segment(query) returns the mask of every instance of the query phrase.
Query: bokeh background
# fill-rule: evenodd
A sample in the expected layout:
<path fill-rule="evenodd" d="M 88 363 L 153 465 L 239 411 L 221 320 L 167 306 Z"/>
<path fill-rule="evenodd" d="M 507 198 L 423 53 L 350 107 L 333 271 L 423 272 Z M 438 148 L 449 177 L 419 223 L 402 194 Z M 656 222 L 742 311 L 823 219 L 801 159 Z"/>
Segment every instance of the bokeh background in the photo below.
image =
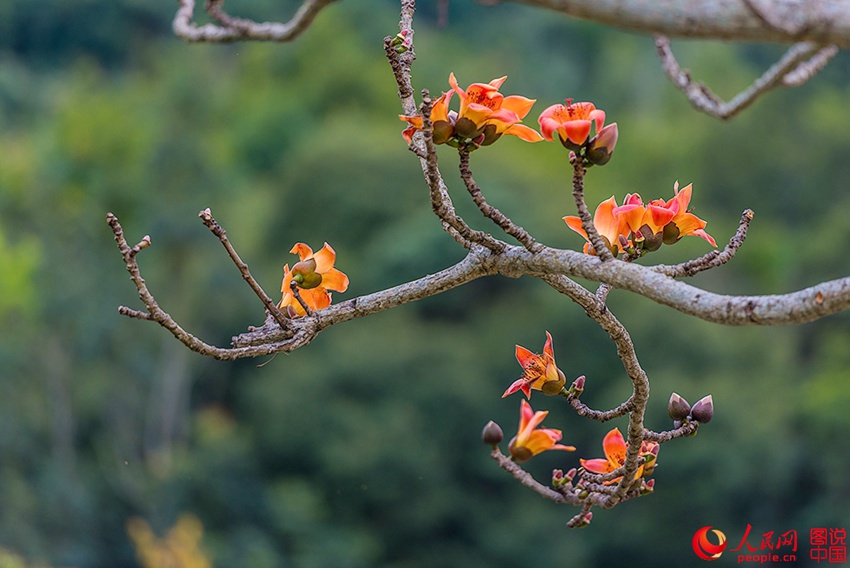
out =
<path fill-rule="evenodd" d="M 352 286 L 340 299 L 373 292 L 448 266 L 464 255 L 433 217 L 419 166 L 400 137 L 399 104 L 381 39 L 397 32 L 398 6 L 391 1 L 343 2 L 325 11 L 295 44 L 190 45 L 171 36 L 172 1 L 112 0 L 6 0 L 0 4 L 0 560 L 9 566 L 156 567 L 140 550 L 140 525 L 161 539 L 176 525 L 200 540 L 203 555 L 216 567 L 389 568 L 559 566 L 665 566 L 697 564 L 690 538 L 703 525 L 719 527 L 736 545 L 750 523 L 755 547 L 765 532 L 799 530 L 803 558 L 809 528 L 849 525 L 850 323 L 846 314 L 791 328 L 727 328 L 693 319 L 628 293 L 613 292 L 609 303 L 629 329 L 653 388 L 646 426 L 667 429 L 666 401 L 673 390 L 692 401 L 713 393 L 717 416 L 698 436 L 662 446 L 654 494 L 596 514 L 587 530 L 565 528 L 575 510 L 543 500 L 499 470 L 478 438 L 483 423 L 495 418 L 510 437 L 517 420 L 519 397 L 499 398 L 520 371 L 512 353 L 517 343 L 539 352 L 550 330 L 559 365 L 570 379 L 587 374 L 586 403 L 608 409 L 628 396 L 631 386 L 610 343 L 577 306 L 534 279 L 489 278 L 411 305 L 328 329 L 304 350 L 261 360 L 218 362 L 191 353 L 158 326 L 118 316 L 117 305 L 140 306 L 104 219 L 108 210 L 118 215 L 132 243 L 149 233 L 154 245 L 139 256 L 145 277 L 162 306 L 198 337 L 220 345 L 263 318 L 263 310 L 196 213 L 209 206 L 262 285 L 275 293 L 294 242 L 332 243 Z M 589 173 L 588 202 L 637 191 L 648 198 L 672 196 L 673 182 L 694 183 L 694 209 L 721 244 L 733 234 L 743 208 L 757 212 L 748 241 L 731 264 L 694 278 L 697 285 L 722 294 L 783 293 L 848 273 L 850 85 L 847 54 L 840 54 L 815 80 L 799 89 L 776 91 L 727 124 L 697 113 L 664 77 L 649 38 L 522 6 L 452 2 L 447 26 L 438 27 L 435 6 L 423 4 L 417 15 L 415 87 L 444 91 L 451 70 L 463 85 L 509 75 L 502 91 L 539 99 L 528 120 L 564 97 L 593 101 L 619 123 L 620 139 L 612 163 Z M 578 249 L 583 241 L 564 226 L 560 216 L 572 213 L 567 158 L 561 146 L 506 139 L 473 155 L 473 170 L 488 199 L 548 245 Z M 684 64 L 726 98 L 745 86 L 783 51 L 783 47 L 678 41 L 673 44 Z M 579 452 L 541 454 L 528 467 L 540 479 L 601 453 L 601 439 L 611 426 L 579 419 L 561 401 L 536 394 L 532 402 Z M 451 148 L 443 148 L 440 162 L 462 214 L 479 227 L 491 230 L 464 201 Z M 255 0 L 229 8 L 257 19 L 282 19 L 296 3 Z M 674 263 L 707 252 L 702 239 L 687 239 L 646 259 Z"/>

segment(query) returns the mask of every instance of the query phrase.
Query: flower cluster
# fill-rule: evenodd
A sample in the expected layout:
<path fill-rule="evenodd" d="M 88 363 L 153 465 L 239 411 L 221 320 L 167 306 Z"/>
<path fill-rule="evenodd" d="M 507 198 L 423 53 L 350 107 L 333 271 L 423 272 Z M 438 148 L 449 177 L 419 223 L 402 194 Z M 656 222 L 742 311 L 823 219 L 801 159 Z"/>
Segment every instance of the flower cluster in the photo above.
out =
<path fill-rule="evenodd" d="M 435 144 L 447 144 L 456 148 L 464 147 L 472 149 L 492 144 L 505 134 L 512 135 L 529 142 L 537 142 L 543 139 L 541 135 L 533 129 L 521 124 L 521 120 L 527 115 L 536 100 L 517 95 L 505 96 L 500 93 L 499 89 L 507 77 L 503 76 L 488 83 L 474 83 L 465 89 L 461 89 L 453 73 L 448 77 L 452 90 L 444 93 L 433 104 L 430 115 L 433 131 L 433 140 Z M 400 114 L 399 118 L 410 125 L 402 133 L 409 145 L 415 132 L 422 129 L 424 124 L 422 116 L 418 115 L 408 116 Z M 457 94 L 460 100 L 460 107 L 459 111 L 449 110 L 449 103 L 453 94 Z"/>
<path fill-rule="evenodd" d="M 284 267 L 284 276 L 281 287 L 282 297 L 279 306 L 291 317 L 305 316 L 307 312 L 305 306 L 311 310 L 319 310 L 328 307 L 332 301 L 329 290 L 343 292 L 348 288 L 349 280 L 346 275 L 334 267 L 336 256 L 334 249 L 327 243 L 315 254 L 307 244 L 297 242 L 289 252 L 299 255 L 300 260 L 290 269 L 288 263 Z"/>
<path fill-rule="evenodd" d="M 552 336 L 547 332 L 542 354 L 535 354 L 520 346 L 516 345 L 516 357 L 523 370 L 523 376 L 511 384 L 502 397 L 521 391 L 530 399 L 531 390 L 538 390 L 550 395 L 561 395 L 569 399 L 576 399 L 582 394 L 585 384 L 585 376 L 579 376 L 568 390 L 564 388 L 566 381 L 564 373 L 556 366 Z M 514 462 L 523 462 L 546 450 L 565 450 L 574 451 L 575 447 L 559 444 L 563 432 L 539 426 L 549 412 L 542 411 L 534 412 L 527 400 L 521 400 L 520 421 L 517 435 L 510 441 L 508 449 Z M 607 433 L 603 440 L 604 458 L 580 459 L 580 463 L 584 471 L 590 474 L 611 474 L 625 466 L 628 447 L 626 441 L 617 427 Z M 659 443 L 643 440 L 639 452 L 639 463 L 632 482 L 640 481 L 640 495 L 653 491 L 655 481 L 647 479 L 654 472 L 660 447 Z M 670 404 L 670 415 L 680 422 L 674 426 L 679 428 L 685 415 L 690 419 L 696 419 L 695 410 L 706 423 L 713 412 L 710 395 L 692 408 L 674 392 Z M 577 491 L 581 491 L 580 485 L 583 481 L 578 480 L 578 485 L 572 486 L 579 471 L 573 468 L 566 474 L 561 470 L 555 470 L 552 483 L 558 488 L 565 489 L 568 484 Z M 495 448 L 502 439 L 502 430 L 491 420 L 482 431 L 482 440 Z M 602 479 L 602 484 L 609 485 L 621 482 L 622 476 Z"/>
<path fill-rule="evenodd" d="M 626 194 L 623 205 L 618 206 L 613 196 L 599 205 L 594 214 L 593 224 L 605 244 L 615 256 L 621 252 L 627 252 L 633 256 L 639 256 L 657 250 L 663 244 L 674 244 L 685 236 L 699 236 L 716 248 L 716 241 L 704 230 L 706 222 L 688 211 L 692 193 L 691 183 L 680 190 L 677 181 L 674 185 L 674 197 L 668 200 L 657 199 L 644 204 L 639 194 Z M 587 242 L 584 248 L 585 253 L 596 254 L 578 216 L 565 216 L 564 220 L 569 227 L 583 236 Z"/>

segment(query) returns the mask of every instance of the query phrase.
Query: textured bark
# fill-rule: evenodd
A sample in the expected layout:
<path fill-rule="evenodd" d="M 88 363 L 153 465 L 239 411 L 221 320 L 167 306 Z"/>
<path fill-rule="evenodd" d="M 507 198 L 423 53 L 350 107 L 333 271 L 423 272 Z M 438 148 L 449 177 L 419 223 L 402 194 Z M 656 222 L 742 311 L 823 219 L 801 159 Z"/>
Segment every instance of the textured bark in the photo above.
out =
<path fill-rule="evenodd" d="M 646 33 L 659 33 L 673 37 L 785 43 L 805 41 L 850 47 L 850 3 L 831 0 L 654 0 L 510 0 L 515 2 L 541 7 L 575 17 L 619 28 Z"/>

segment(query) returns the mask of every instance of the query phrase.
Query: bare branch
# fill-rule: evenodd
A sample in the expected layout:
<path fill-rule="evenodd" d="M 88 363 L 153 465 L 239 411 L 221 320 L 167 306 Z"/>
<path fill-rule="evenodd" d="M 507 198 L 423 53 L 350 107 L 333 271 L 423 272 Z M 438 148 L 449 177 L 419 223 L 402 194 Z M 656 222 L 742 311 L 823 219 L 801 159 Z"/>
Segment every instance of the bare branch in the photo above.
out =
<path fill-rule="evenodd" d="M 669 39 L 662 35 L 655 35 L 656 49 L 665 72 L 670 79 L 685 95 L 695 108 L 713 116 L 726 120 L 734 116 L 752 104 L 758 97 L 779 86 L 798 86 L 816 74 L 839 50 L 834 46 L 824 46 L 809 42 L 798 43 L 791 47 L 781 59 L 767 70 L 748 87 L 726 103 L 702 83 L 693 81 L 690 72 L 681 68 L 671 49 Z"/>
<path fill-rule="evenodd" d="M 681 263 L 677 265 L 655 265 L 654 269 L 668 276 L 676 278 L 678 277 L 693 276 L 698 273 L 724 264 L 732 259 L 746 238 L 749 226 L 754 217 L 754 212 L 748 208 L 743 213 L 736 233 L 722 251 L 714 250 L 699 258 Z"/>
<path fill-rule="evenodd" d="M 831 0 L 788 0 L 770 3 L 770 22 L 751 9 L 753 2 L 743 2 L 739 0 L 666 0 L 662 2 L 641 0 L 513 0 L 514 2 L 532 5 L 610 26 L 650 34 L 660 33 L 672 37 L 778 43 L 791 44 L 806 40 L 823 45 L 834 44 L 843 48 L 850 47 L 850 4 Z"/>
<path fill-rule="evenodd" d="M 306 0 L 287 23 L 273 22 L 256 22 L 248 19 L 236 18 L 224 12 L 222 8 L 223 0 L 209 0 L 207 4 L 207 12 L 222 25 L 209 24 L 198 26 L 193 22 L 195 6 L 195 0 L 178 0 L 179 6 L 172 24 L 172 29 L 177 36 L 192 42 L 230 42 L 244 40 L 287 42 L 296 38 L 307 29 L 319 12 L 335 0 Z"/>

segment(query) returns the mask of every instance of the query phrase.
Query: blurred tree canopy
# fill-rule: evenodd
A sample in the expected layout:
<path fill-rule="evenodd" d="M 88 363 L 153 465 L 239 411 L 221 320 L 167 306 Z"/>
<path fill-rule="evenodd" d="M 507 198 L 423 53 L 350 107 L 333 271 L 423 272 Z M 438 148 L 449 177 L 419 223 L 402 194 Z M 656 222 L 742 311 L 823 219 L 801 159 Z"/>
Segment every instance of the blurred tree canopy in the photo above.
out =
<path fill-rule="evenodd" d="M 306 349 L 264 361 L 216 362 L 189 353 L 161 328 L 119 317 L 115 306 L 137 302 L 104 219 L 107 210 L 119 215 L 131 241 L 150 233 L 154 245 L 139 257 L 149 284 L 165 308 L 200 337 L 219 344 L 264 318 L 261 308 L 196 214 L 209 206 L 266 290 L 276 290 L 293 243 L 332 244 L 351 283 L 346 299 L 441 269 L 463 256 L 432 215 L 419 166 L 402 141 L 396 87 L 382 52 L 382 38 L 396 31 L 398 7 L 390 1 L 343 2 L 323 12 L 305 36 L 293 44 L 188 45 L 168 35 L 173 5 L 135 0 L 8 1 L 0 7 L 0 548 L 38 563 L 107 568 L 139 565 L 126 523 L 139 516 L 160 536 L 188 512 L 204 525 L 203 546 L 215 566 L 381 567 L 481 566 L 614 565 L 637 546 L 646 552 L 630 566 L 676 565 L 690 557 L 693 532 L 704 525 L 778 531 L 847 525 L 850 458 L 840 443 L 850 430 L 848 381 L 850 330 L 847 314 L 788 329 L 725 328 L 702 322 L 616 290 L 609 300 L 631 333 L 654 390 L 646 426 L 665 428 L 667 396 L 674 390 L 691 400 L 713 392 L 718 414 L 696 439 L 664 444 L 654 494 L 602 515 L 584 532 L 563 528 L 571 514 L 523 489 L 492 463 L 479 439 L 480 427 L 492 417 L 510 433 L 517 420 L 516 400 L 498 398 L 520 372 L 512 353 L 516 343 L 538 350 L 548 329 L 567 379 L 587 374 L 586 402 L 601 408 L 621 400 L 630 385 L 604 336 L 576 307 L 537 282 L 496 277 L 328 331 Z M 696 278 L 699 286 L 725 293 L 779 293 L 848 273 L 839 245 L 850 236 L 847 145 L 850 87 L 846 53 L 803 89 L 774 92 L 728 124 L 697 114 L 664 79 L 649 39 L 523 7 L 452 3 L 448 25 L 437 29 L 435 7 L 420 9 L 414 86 L 440 92 L 452 70 L 463 85 L 509 75 L 502 92 L 538 97 L 533 113 L 567 97 L 593 101 L 621 126 L 617 154 L 609 166 L 588 176 L 589 202 L 636 191 L 669 198 L 674 181 L 694 184 L 694 205 L 720 243 L 732 234 L 744 207 L 757 212 L 747 243 L 732 264 Z M 475 177 L 491 201 L 552 246 L 579 248 L 582 242 L 560 219 L 571 212 L 570 170 L 561 147 L 506 141 L 474 156 Z M 741 88 L 780 48 L 691 41 L 680 45 L 680 57 L 715 87 Z M 549 399 L 534 397 L 581 457 L 596 457 L 608 425 L 589 424 Z M 577 465 L 577 456 L 543 456 L 530 466 L 537 476 Z M 661 252 L 672 263 L 706 252 L 702 240 Z M 279 18 L 277 2 L 257 1 L 248 8 L 250 17 Z M 474 220 L 477 212 L 458 202 L 461 215 Z"/>

